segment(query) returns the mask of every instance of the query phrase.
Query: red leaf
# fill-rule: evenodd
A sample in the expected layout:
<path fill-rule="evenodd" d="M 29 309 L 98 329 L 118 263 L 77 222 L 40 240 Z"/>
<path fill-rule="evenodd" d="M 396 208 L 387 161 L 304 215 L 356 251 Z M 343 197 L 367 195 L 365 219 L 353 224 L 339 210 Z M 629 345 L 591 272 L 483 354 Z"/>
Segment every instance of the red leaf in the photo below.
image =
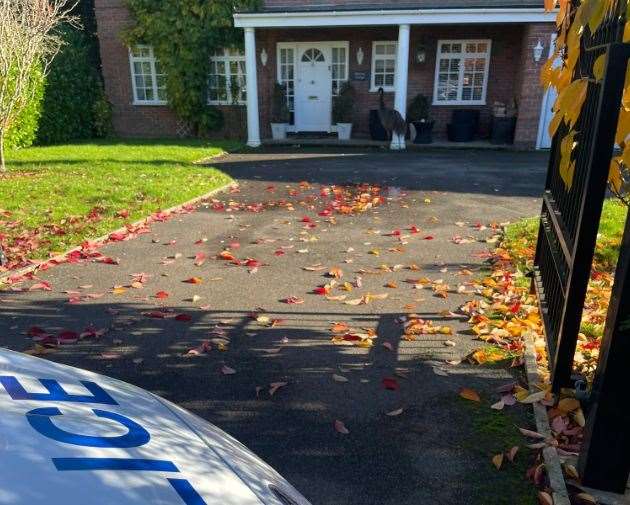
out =
<path fill-rule="evenodd" d="M 66 344 L 73 343 L 77 342 L 79 338 L 79 334 L 76 332 L 68 330 L 62 330 L 57 336 L 58 340 L 60 344 Z"/>
<path fill-rule="evenodd" d="M 409 228 L 410 233 L 415 234 L 419 233 L 421 230 L 416 226 L 414 225 Z"/>
<path fill-rule="evenodd" d="M 434 238 L 433 236 L 429 235 L 428 235 L 424 237 L 424 240 L 433 240 Z"/>
<path fill-rule="evenodd" d="M 165 299 L 169 297 L 169 293 L 165 291 L 158 291 L 154 296 L 159 299 Z"/>
<path fill-rule="evenodd" d="M 284 303 L 291 304 L 302 304 L 304 303 L 304 299 L 293 296 L 292 296 L 283 300 Z"/>
<path fill-rule="evenodd" d="M 276 256 L 281 256 L 285 255 L 285 251 L 281 249 L 279 249 L 274 252 L 275 257 Z"/>
<path fill-rule="evenodd" d="M 247 259 L 245 263 L 246 266 L 252 268 L 257 268 L 263 265 L 262 264 L 260 261 L 253 259 Z"/>
<path fill-rule="evenodd" d="M 200 266 L 206 261 L 206 257 L 205 253 L 201 252 L 199 252 L 195 254 L 194 263 L 195 266 Z"/>
<path fill-rule="evenodd" d="M 109 239 L 113 241 L 121 241 L 125 240 L 128 236 L 128 232 L 114 232 L 109 235 Z"/>
<path fill-rule="evenodd" d="M 117 217 L 123 218 L 125 219 L 129 217 L 129 212 L 127 209 L 123 209 L 116 212 L 115 215 Z"/>
<path fill-rule="evenodd" d="M 52 291 L 52 288 L 50 283 L 46 281 L 41 281 L 37 283 L 32 285 L 29 289 L 29 291 L 40 290 L 48 291 Z"/>
<path fill-rule="evenodd" d="M 399 384 L 397 380 L 393 378 L 389 377 L 385 378 L 384 378 L 382 382 L 384 387 L 389 390 L 396 391 L 394 390 L 399 390 Z"/>
<path fill-rule="evenodd" d="M 175 320 L 183 322 L 187 322 L 192 320 L 192 316 L 190 314 L 186 314 L 182 313 L 175 316 Z"/>

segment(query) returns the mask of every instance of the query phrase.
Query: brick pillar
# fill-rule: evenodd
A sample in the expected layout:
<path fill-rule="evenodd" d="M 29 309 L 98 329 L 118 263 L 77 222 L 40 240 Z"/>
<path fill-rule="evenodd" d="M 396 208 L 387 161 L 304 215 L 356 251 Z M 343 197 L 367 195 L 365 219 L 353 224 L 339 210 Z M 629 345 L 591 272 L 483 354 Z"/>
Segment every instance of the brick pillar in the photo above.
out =
<path fill-rule="evenodd" d="M 524 148 L 534 149 L 536 144 L 541 109 L 544 90 L 540 83 L 540 74 L 542 67 L 548 56 L 551 36 L 555 29 L 555 25 L 548 23 L 534 23 L 525 25 L 522 39 L 520 62 L 520 73 L 516 88 L 518 108 L 518 116 L 515 137 L 515 145 Z M 534 48 L 540 39 L 544 47 L 542 58 L 538 62 L 534 62 Z"/>

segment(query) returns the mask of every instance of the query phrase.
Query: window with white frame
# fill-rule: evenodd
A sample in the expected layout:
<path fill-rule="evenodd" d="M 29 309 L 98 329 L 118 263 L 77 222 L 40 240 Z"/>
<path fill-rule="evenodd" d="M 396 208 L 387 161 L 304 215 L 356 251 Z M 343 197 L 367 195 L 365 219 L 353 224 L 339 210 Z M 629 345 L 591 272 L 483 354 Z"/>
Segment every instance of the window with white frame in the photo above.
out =
<path fill-rule="evenodd" d="M 132 80 L 133 96 L 135 104 L 165 104 L 167 99 L 166 96 L 166 84 L 165 80 L 166 76 L 154 54 L 152 46 L 139 45 L 129 49 Z"/>
<path fill-rule="evenodd" d="M 397 43 L 392 41 L 384 42 L 373 42 L 372 53 L 371 84 L 371 91 L 375 91 L 382 87 L 384 91 L 393 91 L 395 84 L 396 58 Z"/>
<path fill-rule="evenodd" d="M 487 86 L 491 44 L 491 40 L 439 40 L 438 44 L 436 62 L 436 72 L 434 92 L 434 104 L 452 104 L 485 105 L 486 101 Z"/>
<path fill-rule="evenodd" d="M 216 105 L 223 105 L 242 104 L 246 103 L 246 82 L 245 59 L 243 52 L 237 49 L 229 48 L 217 50 L 210 58 L 210 67 L 208 97 L 208 103 Z"/>
<path fill-rule="evenodd" d="M 332 47 L 332 90 L 333 96 L 338 96 L 342 83 L 348 80 L 348 51 L 346 47 Z"/>
<path fill-rule="evenodd" d="M 278 74 L 277 78 L 279 83 L 286 85 L 287 104 L 290 111 L 294 112 L 295 76 L 295 47 L 283 47 L 279 45 L 278 48 Z"/>

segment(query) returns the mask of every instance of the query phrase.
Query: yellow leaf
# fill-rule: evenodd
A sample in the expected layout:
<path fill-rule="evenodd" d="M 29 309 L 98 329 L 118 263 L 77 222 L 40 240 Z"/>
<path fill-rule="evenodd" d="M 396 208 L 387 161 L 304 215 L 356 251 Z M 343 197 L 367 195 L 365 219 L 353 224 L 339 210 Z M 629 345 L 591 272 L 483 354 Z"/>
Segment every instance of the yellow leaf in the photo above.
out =
<path fill-rule="evenodd" d="M 601 81 L 603 77 L 605 68 L 606 58 L 606 54 L 603 54 L 598 57 L 593 65 L 593 74 L 597 82 Z"/>
<path fill-rule="evenodd" d="M 504 455 L 501 453 L 494 456 L 493 455 L 492 462 L 494 466 L 495 466 L 497 470 L 500 470 L 501 467 L 503 462 Z"/>
<path fill-rule="evenodd" d="M 553 10 L 556 6 L 557 4 L 557 0 L 545 0 L 544 3 L 545 10 L 549 11 Z"/>
<path fill-rule="evenodd" d="M 623 179 L 620 164 L 620 157 L 616 157 L 611 160 L 608 178 L 608 180 L 612 187 L 615 192 L 620 193 L 622 189 L 623 183 Z M 624 158 L 625 156 L 625 151 L 630 151 L 630 149 L 626 149 L 624 152 Z"/>
<path fill-rule="evenodd" d="M 467 388 L 463 388 L 462 390 L 461 388 L 459 395 L 463 398 L 471 401 L 480 402 L 480 397 L 478 393 L 474 390 Z"/>
<path fill-rule="evenodd" d="M 580 407 L 580 403 L 577 399 L 573 398 L 564 398 L 558 402 L 557 408 L 564 413 L 572 412 Z"/>

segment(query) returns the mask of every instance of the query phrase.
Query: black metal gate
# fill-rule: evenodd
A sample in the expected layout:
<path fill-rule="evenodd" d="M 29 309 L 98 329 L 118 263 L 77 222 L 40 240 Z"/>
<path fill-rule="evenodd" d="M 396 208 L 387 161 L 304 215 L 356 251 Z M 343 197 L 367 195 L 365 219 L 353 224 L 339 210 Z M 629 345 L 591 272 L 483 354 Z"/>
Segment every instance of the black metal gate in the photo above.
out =
<path fill-rule="evenodd" d="M 560 174 L 561 144 L 568 130 L 562 126 L 554 137 L 551 150 L 535 261 L 534 284 L 538 294 L 549 352 L 549 362 L 552 372 L 552 387 L 555 392 L 571 383 L 573 361 L 596 243 L 597 234 L 605 195 L 629 53 L 627 44 L 621 44 L 625 19 L 625 0 L 618 0 L 614 10 L 594 34 L 585 33 L 582 38 L 582 49 L 574 78 L 589 77 L 586 97 L 580 117 L 574 129 L 578 132 L 576 139 L 578 143 L 573 152 L 575 168 L 572 186 L 568 189 Z M 598 83 L 593 75 L 593 63 L 602 54 L 606 55 L 604 76 Z"/>

